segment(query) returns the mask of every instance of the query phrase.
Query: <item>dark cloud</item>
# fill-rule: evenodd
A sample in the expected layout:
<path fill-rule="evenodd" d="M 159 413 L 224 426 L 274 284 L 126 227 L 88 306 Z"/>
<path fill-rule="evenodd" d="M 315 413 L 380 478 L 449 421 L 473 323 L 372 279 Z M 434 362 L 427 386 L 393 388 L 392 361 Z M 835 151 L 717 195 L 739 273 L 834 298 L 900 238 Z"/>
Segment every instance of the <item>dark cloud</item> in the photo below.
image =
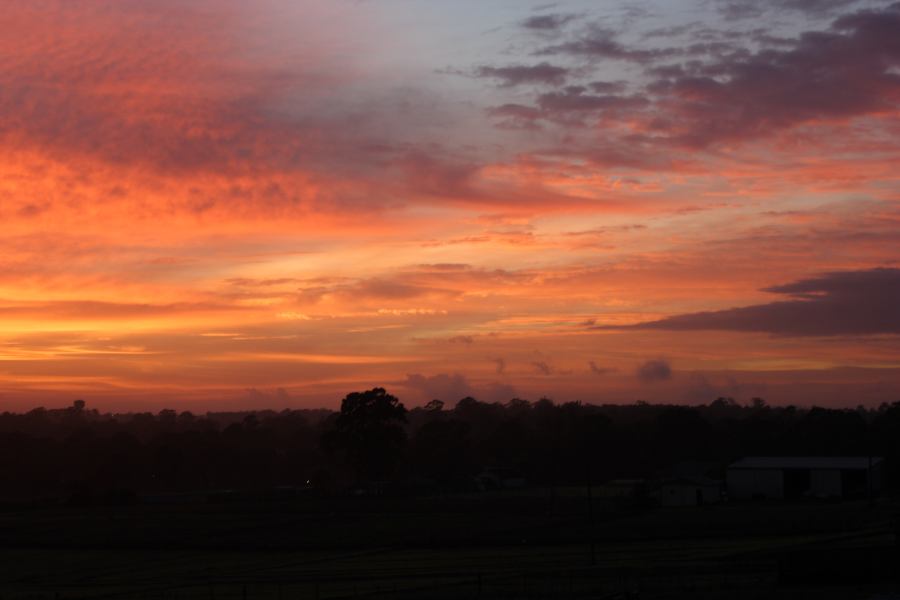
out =
<path fill-rule="evenodd" d="M 580 125 L 585 117 L 596 116 L 604 112 L 620 110 L 634 110 L 651 104 L 647 98 L 636 95 L 618 95 L 614 93 L 606 93 L 605 90 L 622 89 L 618 84 L 608 84 L 598 82 L 590 86 L 602 92 L 598 94 L 588 94 L 585 86 L 568 86 L 559 90 L 542 94 L 536 99 L 537 107 L 517 104 L 508 104 L 491 108 L 487 111 L 490 116 L 498 119 L 500 127 L 527 129 L 538 129 L 541 121 L 551 121 L 558 124 L 571 125 Z"/>
<path fill-rule="evenodd" d="M 477 192 L 473 186 L 479 172 L 480 165 L 468 159 L 459 160 L 436 156 L 438 148 L 428 151 L 415 149 L 393 161 L 392 166 L 406 175 L 409 191 L 436 197 L 477 197 Z"/>
<path fill-rule="evenodd" d="M 596 81 L 589 84 L 590 89 L 594 92 L 600 94 L 622 94 L 627 88 L 627 83 L 623 81 L 607 82 L 609 81 Z"/>
<path fill-rule="evenodd" d="M 535 370 L 535 371 L 544 375 L 553 375 L 554 371 L 553 367 L 545 361 L 534 361 L 530 364 Z"/>
<path fill-rule="evenodd" d="M 703 149 L 723 143 L 734 144 L 765 137 L 802 125 L 843 120 L 861 116 L 884 114 L 897 110 L 900 92 L 900 3 L 882 9 L 857 11 L 834 19 L 829 27 L 790 38 L 774 37 L 761 28 L 725 36 L 725 32 L 688 26 L 654 31 L 654 37 L 686 38 L 681 45 L 665 48 L 628 45 L 618 39 L 615 31 L 594 26 L 562 43 L 537 50 L 537 54 L 575 56 L 591 62 L 622 60 L 640 64 L 649 81 L 639 93 L 627 94 L 626 83 L 600 81 L 578 85 L 562 85 L 536 96 L 532 105 L 518 101 L 487 109 L 499 127 L 533 130 L 554 126 L 583 130 L 585 136 L 568 138 L 566 146 L 558 149 L 560 155 L 574 154 L 605 165 L 657 169 L 683 149 Z M 606 119 L 611 110 L 617 118 L 640 126 L 628 133 L 605 127 L 601 138 L 591 136 L 585 126 L 593 119 Z M 797 1 L 785 5 L 789 9 L 841 8 L 847 3 L 818 3 Z"/>
<path fill-rule="evenodd" d="M 517 388 L 511 385 L 499 382 L 489 382 L 477 390 L 478 397 L 490 402 L 504 402 L 514 398 L 520 397 L 521 395 Z"/>
<path fill-rule="evenodd" d="M 459 373 L 449 374 L 445 373 L 429 376 L 416 373 L 407 375 L 404 383 L 405 387 L 419 393 L 421 397 L 428 400 L 439 399 L 448 402 L 455 402 L 462 398 L 470 396 L 489 401 L 505 401 L 518 395 L 517 390 L 512 386 L 498 382 L 488 382 L 477 386 L 472 384 L 467 377 Z"/>
<path fill-rule="evenodd" d="M 650 102 L 645 98 L 640 96 L 599 95 L 585 94 L 585 88 L 580 86 L 569 86 L 561 92 L 553 92 L 540 95 L 537 101 L 541 109 L 547 114 L 570 111 L 592 111 L 625 108 L 633 108 L 646 105 Z"/>
<path fill-rule="evenodd" d="M 406 278 L 400 277 L 396 279 L 387 278 L 363 280 L 350 283 L 341 282 L 333 284 L 303 286 L 298 291 L 298 298 L 303 302 L 318 302 L 328 295 L 347 299 L 354 299 L 361 302 L 367 300 L 409 300 L 431 296 L 444 297 L 454 297 L 460 294 L 451 290 L 424 285 L 420 285 Z"/>
<path fill-rule="evenodd" d="M 696 147 L 719 141 L 748 139 L 807 122 L 823 119 L 839 119 L 894 109 L 900 92 L 900 79 L 895 70 L 900 63 L 900 10 L 895 6 L 879 11 L 863 11 L 844 16 L 834 21 L 829 30 L 803 33 L 788 49 L 782 44 L 753 53 L 741 52 L 726 54 L 713 60 L 668 66 L 671 77 L 658 80 L 648 88 L 669 108 L 666 119 L 658 121 L 656 130 L 673 141 Z M 653 73 L 664 74 L 658 68 Z"/>
<path fill-rule="evenodd" d="M 663 48 L 648 49 L 638 48 L 631 48 L 623 44 L 616 39 L 616 32 L 610 29 L 596 27 L 592 27 L 585 33 L 573 40 L 538 50 L 537 55 L 569 55 L 592 59 L 619 60 L 640 63 L 647 63 L 671 56 L 671 50 Z"/>
<path fill-rule="evenodd" d="M 526 19 L 521 22 L 521 26 L 527 29 L 546 32 L 558 30 L 570 22 L 577 18 L 576 15 L 568 14 L 546 14 L 542 15 L 536 15 Z"/>
<path fill-rule="evenodd" d="M 473 387 L 465 376 L 459 373 L 448 374 L 444 373 L 431 376 L 417 374 L 407 374 L 405 383 L 406 387 L 418 390 L 424 397 L 440 399 L 446 401 L 453 401 L 475 394 Z"/>
<path fill-rule="evenodd" d="M 251 406 L 268 408 L 282 406 L 289 406 L 294 400 L 289 392 L 283 388 L 279 387 L 272 390 L 261 390 L 257 388 L 250 388 L 246 389 L 244 399 L 249 402 Z"/>
<path fill-rule="evenodd" d="M 475 73 L 476 77 L 495 79 L 502 87 L 511 87 L 523 84 L 563 85 L 569 73 L 569 69 L 543 62 L 536 65 L 518 65 L 502 67 L 483 66 L 476 69 Z"/>
<path fill-rule="evenodd" d="M 447 300 L 459 297 L 474 286 L 487 285 L 504 285 L 530 282 L 532 275 L 526 272 L 515 272 L 498 269 L 488 270 L 459 266 L 438 265 L 417 265 L 406 270 L 399 270 L 392 274 L 378 277 L 360 279 L 342 278 L 317 278 L 301 281 L 297 291 L 298 297 L 302 302 L 318 302 L 326 296 L 332 296 L 360 303 L 370 300 L 410 300 L 420 298 L 430 298 Z"/>
<path fill-rule="evenodd" d="M 613 134 L 602 138 L 593 138 L 581 144 L 570 142 L 565 145 L 560 145 L 552 149 L 552 154 L 558 157 L 567 157 L 578 160 L 587 160 L 596 165 L 626 167 L 645 170 L 664 170 L 672 168 L 673 164 L 683 158 L 670 152 L 663 152 L 666 141 L 649 136 L 634 134 L 618 137 Z M 553 116 L 554 122 L 567 126 L 571 125 L 583 127 L 585 119 L 593 115 L 588 112 L 576 113 L 572 116 L 561 113 Z M 629 115 L 620 115 L 624 119 Z"/>
<path fill-rule="evenodd" d="M 761 17 L 765 11 L 765 5 L 757 0 L 727 0 L 718 2 L 718 12 L 728 20 L 738 20 Z"/>
<path fill-rule="evenodd" d="M 661 38 L 679 37 L 694 32 L 701 24 L 697 22 L 658 28 L 648 31 L 644 35 L 645 38 L 663 37 Z"/>
<path fill-rule="evenodd" d="M 670 365 L 666 359 L 654 359 L 647 361 L 638 367 L 636 371 L 636 375 L 639 380 L 645 383 L 650 383 L 668 380 L 672 375 L 672 370 Z"/>
<path fill-rule="evenodd" d="M 730 42 L 724 41 L 704 41 L 690 44 L 678 51 L 678 53 L 687 57 L 720 56 L 726 55 L 730 58 L 746 55 L 746 50 L 741 48 Z"/>
<path fill-rule="evenodd" d="M 536 107 L 513 103 L 509 103 L 495 107 L 491 107 L 486 110 L 487 114 L 497 120 L 497 126 L 501 128 L 518 129 L 536 129 L 540 127 L 538 123 L 543 115 L 542 111 Z"/>
<path fill-rule="evenodd" d="M 599 375 L 605 375 L 616 371 L 616 369 L 599 367 L 594 361 L 589 361 L 588 364 L 590 369 L 592 373 Z"/>
<path fill-rule="evenodd" d="M 810 16 L 825 16 L 841 9 L 845 9 L 860 2 L 860 0 L 719 0 L 717 7 L 718 11 L 728 20 L 739 20 L 753 18 L 758 18 L 771 11 L 795 11 Z"/>
<path fill-rule="evenodd" d="M 828 13 L 835 10 L 846 8 L 852 5 L 859 4 L 861 0 L 779 0 L 778 5 L 784 8 L 798 11 L 810 14 L 817 14 Z"/>
<path fill-rule="evenodd" d="M 422 286 L 410 283 L 406 283 L 389 279 L 372 279 L 360 283 L 350 292 L 353 294 L 360 294 L 366 297 L 397 300 L 402 299 L 411 299 L 423 297 L 435 293 L 443 294 L 448 293 L 453 293 L 446 290 L 440 290 L 426 286 Z"/>
<path fill-rule="evenodd" d="M 637 325 L 638 329 L 689 330 L 723 330 L 772 333 L 781 335 L 806 336 L 900 334 L 900 269 L 882 268 L 872 270 L 830 273 L 784 285 L 765 288 L 767 292 L 787 296 L 792 299 L 758 305 L 724 310 L 686 314 Z"/>

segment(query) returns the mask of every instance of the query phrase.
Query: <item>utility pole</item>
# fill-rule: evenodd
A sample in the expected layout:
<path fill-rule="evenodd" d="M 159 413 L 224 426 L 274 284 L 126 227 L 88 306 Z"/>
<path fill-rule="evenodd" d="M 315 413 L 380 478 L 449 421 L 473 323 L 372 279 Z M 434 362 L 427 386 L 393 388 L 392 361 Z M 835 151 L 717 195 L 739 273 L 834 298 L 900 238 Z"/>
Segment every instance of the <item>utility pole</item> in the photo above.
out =
<path fill-rule="evenodd" d="M 866 474 L 867 489 L 868 503 L 870 509 L 874 507 L 874 500 L 872 476 L 873 460 L 871 448 L 871 442 L 869 442 L 868 463 L 867 476 Z"/>
<path fill-rule="evenodd" d="M 867 443 L 866 443 L 868 451 L 868 466 L 866 476 L 866 480 L 868 504 L 870 509 L 874 507 L 874 494 L 872 478 L 873 476 L 873 461 L 872 450 L 873 436 L 871 415 L 866 415 Z"/>
<path fill-rule="evenodd" d="M 588 527 L 590 546 L 590 563 L 592 566 L 596 566 L 596 548 L 594 522 L 594 513 L 592 483 L 591 470 L 589 464 L 586 468 L 588 508 L 589 528 Z"/>

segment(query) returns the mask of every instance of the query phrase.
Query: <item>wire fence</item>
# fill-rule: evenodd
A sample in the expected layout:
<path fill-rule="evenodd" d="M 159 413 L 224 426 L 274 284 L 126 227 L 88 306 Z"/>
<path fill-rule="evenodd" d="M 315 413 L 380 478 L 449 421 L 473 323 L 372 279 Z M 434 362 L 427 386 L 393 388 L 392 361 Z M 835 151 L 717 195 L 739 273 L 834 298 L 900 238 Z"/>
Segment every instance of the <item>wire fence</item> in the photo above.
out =
<path fill-rule="evenodd" d="M 264 578 L 237 577 L 203 581 L 184 581 L 138 586 L 121 585 L 105 586 L 90 583 L 53 590 L 7 591 L 0 594 L 0 600 L 95 600 L 108 599 L 175 600 L 199 599 L 210 600 L 286 600 L 290 599 L 331 600 L 367 598 L 383 600 L 442 599 L 489 599 L 526 600 L 568 598 L 633 598 L 670 593 L 737 592 L 741 590 L 771 591 L 777 583 L 777 565 L 770 563 L 745 563 L 738 565 L 688 565 L 633 569 L 586 567 L 563 569 L 452 572 L 443 571 L 400 574 L 396 573 L 336 574 L 292 578 L 290 574 L 269 575 Z"/>

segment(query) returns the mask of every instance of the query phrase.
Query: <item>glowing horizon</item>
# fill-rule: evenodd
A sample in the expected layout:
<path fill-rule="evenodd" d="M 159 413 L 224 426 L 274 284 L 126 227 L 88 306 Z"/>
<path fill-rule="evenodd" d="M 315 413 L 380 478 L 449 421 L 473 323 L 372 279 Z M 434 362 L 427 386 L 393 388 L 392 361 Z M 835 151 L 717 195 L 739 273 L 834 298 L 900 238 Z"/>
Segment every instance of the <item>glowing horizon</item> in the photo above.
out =
<path fill-rule="evenodd" d="M 76 397 L 107 410 L 334 407 L 347 392 L 381 385 L 410 405 L 471 395 L 488 401 L 547 396 L 559 401 L 700 403 L 731 395 L 744 402 L 757 395 L 775 404 L 874 405 L 900 397 L 900 4 L 862 0 L 781 3 L 731 0 L 630 3 L 559 2 L 318 2 L 205 0 L 129 2 L 43 0 L 4 8 L 0 22 L 0 232 L 0 410 L 67 405 Z"/>

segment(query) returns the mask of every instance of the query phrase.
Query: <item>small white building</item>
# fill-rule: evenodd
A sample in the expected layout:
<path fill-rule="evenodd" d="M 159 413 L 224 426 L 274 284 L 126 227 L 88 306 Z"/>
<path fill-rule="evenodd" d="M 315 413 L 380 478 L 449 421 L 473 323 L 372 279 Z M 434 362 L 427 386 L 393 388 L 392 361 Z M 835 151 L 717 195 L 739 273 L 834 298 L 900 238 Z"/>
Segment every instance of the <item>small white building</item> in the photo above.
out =
<path fill-rule="evenodd" d="M 840 457 L 747 457 L 730 464 L 726 472 L 726 485 L 729 499 L 777 499 L 811 497 L 820 498 L 841 498 L 851 496 L 864 496 L 870 493 L 877 493 L 881 487 L 883 458 L 879 457 L 844 456 Z"/>
<path fill-rule="evenodd" d="M 610 499 L 633 499 L 642 495 L 645 495 L 648 487 L 646 480 L 642 479 L 617 479 L 608 481 L 592 488 L 593 493 L 599 498 Z"/>
<path fill-rule="evenodd" d="M 662 506 L 672 507 L 681 506 L 700 506 L 720 503 L 722 496 L 722 482 L 704 477 L 680 477 L 664 481 L 661 485 L 659 501 Z"/>
<path fill-rule="evenodd" d="M 517 470 L 506 468 L 490 467 L 484 469 L 476 478 L 476 482 L 480 489 L 484 491 L 490 490 L 513 489 L 525 488 L 526 480 Z"/>

